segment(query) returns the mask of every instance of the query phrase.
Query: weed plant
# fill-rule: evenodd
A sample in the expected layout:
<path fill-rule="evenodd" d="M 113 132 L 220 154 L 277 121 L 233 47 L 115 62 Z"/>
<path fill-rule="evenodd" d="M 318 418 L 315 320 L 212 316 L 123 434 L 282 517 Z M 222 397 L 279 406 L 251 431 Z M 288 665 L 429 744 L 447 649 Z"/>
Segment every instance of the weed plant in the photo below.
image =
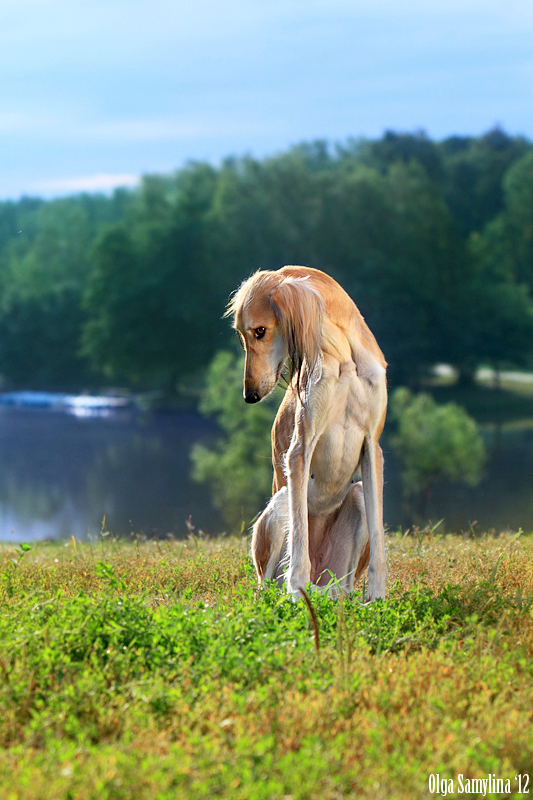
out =
<path fill-rule="evenodd" d="M 529 537 L 507 534 L 479 536 L 440 536 L 430 530 L 388 536 L 389 590 L 387 601 L 362 606 L 363 583 L 350 599 L 336 600 L 308 591 L 307 602 L 294 603 L 273 585 L 258 591 L 244 539 L 122 542 L 104 536 L 97 544 L 75 542 L 2 547 L 0 576 L 0 796 L 9 800 L 45 800 L 223 798 L 247 799 L 428 798 L 431 773 L 447 780 L 486 778 L 488 774 L 510 781 L 516 793 L 515 774 L 533 774 L 533 544 Z"/>

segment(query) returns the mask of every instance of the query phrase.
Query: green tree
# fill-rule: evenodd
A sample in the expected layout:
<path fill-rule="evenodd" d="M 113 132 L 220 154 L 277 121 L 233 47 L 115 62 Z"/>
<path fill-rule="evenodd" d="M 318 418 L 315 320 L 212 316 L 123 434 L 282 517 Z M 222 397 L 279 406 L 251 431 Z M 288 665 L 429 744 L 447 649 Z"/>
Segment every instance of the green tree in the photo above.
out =
<path fill-rule="evenodd" d="M 513 164 L 505 175 L 503 182 L 505 197 L 505 207 L 485 228 L 481 235 L 473 237 L 472 242 L 474 249 L 481 259 L 485 269 L 489 270 L 491 275 L 525 284 L 533 291 L 533 150 Z"/>
<path fill-rule="evenodd" d="M 423 393 L 414 396 L 407 388 L 400 387 L 392 395 L 390 405 L 390 415 L 397 425 L 396 430 L 390 441 L 400 464 L 404 496 L 409 504 L 422 495 L 423 499 L 429 496 L 433 487 L 439 482 L 448 481 L 474 486 L 479 482 L 486 456 L 484 444 L 476 423 L 462 408 L 454 403 L 437 405 L 431 396 Z"/>
<path fill-rule="evenodd" d="M 216 247 L 212 267 L 217 270 L 217 263 L 224 265 L 224 272 L 242 277 L 260 268 L 273 268 L 293 263 L 313 265 L 317 260 L 316 239 L 315 232 L 320 221 L 323 177 L 316 166 L 309 166 L 310 159 L 304 148 L 297 148 L 286 154 L 260 161 L 249 158 L 227 160 L 220 172 L 211 218 Z"/>
<path fill-rule="evenodd" d="M 504 178 L 505 208 L 487 224 L 481 234 L 472 234 L 469 245 L 476 267 L 476 276 L 471 297 L 467 298 L 474 322 L 473 339 L 469 344 L 472 362 L 487 361 L 497 369 L 511 365 L 525 366 L 532 363 L 533 353 L 533 152 L 529 152 L 510 167 Z"/>
<path fill-rule="evenodd" d="M 432 182 L 439 183 L 443 181 L 444 171 L 441 152 L 437 144 L 429 139 L 425 131 L 419 131 L 413 134 L 407 133 L 400 133 L 388 130 L 381 139 L 355 141 L 352 145 L 352 153 L 360 160 L 376 169 L 386 173 L 391 166 L 397 163 L 403 163 L 407 165 L 413 162 L 420 164 Z"/>
<path fill-rule="evenodd" d="M 361 165 L 345 163 L 345 169 L 331 177 L 324 201 L 325 216 L 321 236 L 321 261 L 349 292 L 363 313 L 380 344 L 390 365 L 391 383 L 415 383 L 437 360 L 460 364 L 464 337 L 468 334 L 469 314 L 461 299 L 472 277 L 472 265 L 438 185 L 432 182 L 421 165 L 414 160 L 406 164 L 401 160 L 394 163 L 384 175 Z"/>
<path fill-rule="evenodd" d="M 91 370 L 87 361 L 80 353 L 80 338 L 85 315 L 81 302 L 83 291 L 92 267 L 90 254 L 94 238 L 103 226 L 117 220 L 125 213 L 131 194 L 122 190 L 111 197 L 84 195 L 48 202 L 26 199 L 13 203 L 0 204 L 0 372 L 5 382 L 30 387 L 68 388 L 81 387 L 102 379 Z"/>
<path fill-rule="evenodd" d="M 444 186 L 448 205 L 465 239 L 473 232 L 481 232 L 487 223 L 502 210 L 504 203 L 503 178 L 509 167 L 531 149 L 531 144 L 522 137 L 511 137 L 497 126 L 480 137 L 450 137 L 438 145 L 442 155 L 446 176 Z"/>
<path fill-rule="evenodd" d="M 105 371 L 110 378 L 175 389 L 191 372 L 200 375 L 214 353 L 229 341 L 229 328 L 220 318 L 230 292 L 254 270 L 298 263 L 321 268 L 339 280 L 360 307 L 389 360 L 391 384 L 415 384 L 439 360 L 458 366 L 463 376 L 472 376 L 480 363 L 524 365 L 531 359 L 532 213 L 532 144 L 496 129 L 480 137 L 454 137 L 437 144 L 423 134 L 386 133 L 382 139 L 329 147 L 325 142 L 304 143 L 270 159 L 230 158 L 218 168 L 194 162 L 173 175 L 145 177 L 138 191 L 118 191 L 111 197 L 83 195 L 49 203 L 25 199 L 17 203 L 0 203 L 0 375 L 12 382 L 80 385 Z"/>
<path fill-rule="evenodd" d="M 260 403 L 251 406 L 244 403 L 242 395 L 243 366 L 241 361 L 228 351 L 221 351 L 214 358 L 207 371 L 206 382 L 199 408 L 205 415 L 214 417 L 220 426 L 222 434 L 211 448 L 197 443 L 192 449 L 193 477 L 196 481 L 209 484 L 213 495 L 214 504 L 220 509 L 227 524 L 234 530 L 249 522 L 263 507 L 271 492 L 272 474 L 270 431 L 283 392 L 279 388 L 269 397 Z"/>
<path fill-rule="evenodd" d="M 501 216 L 503 230 L 500 234 L 507 243 L 514 262 L 514 276 L 518 282 L 524 282 L 533 291 L 533 150 L 512 165 L 506 174 L 503 182 L 505 195 L 505 210 Z"/>
<path fill-rule="evenodd" d="M 193 165 L 171 181 L 151 177 L 145 180 L 132 212 L 125 221 L 109 228 L 100 235 L 94 250 L 92 272 L 88 281 L 84 298 L 88 319 L 83 332 L 83 349 L 92 361 L 112 376 L 124 376 L 133 381 L 164 383 L 169 390 L 175 390 L 178 378 L 200 369 L 207 364 L 224 325 L 219 320 L 230 289 L 223 291 L 210 271 L 207 250 L 209 224 L 207 219 L 216 182 L 216 171 L 207 165 Z"/>
<path fill-rule="evenodd" d="M 25 225 L 4 252 L 3 284 L 0 302 L 0 371 L 6 380 L 17 385 L 52 387 L 81 385 L 91 376 L 88 366 L 79 353 L 79 339 L 84 316 L 81 306 L 81 295 L 89 270 L 90 226 L 86 209 L 75 200 L 63 200 L 39 205 L 28 231 Z"/>

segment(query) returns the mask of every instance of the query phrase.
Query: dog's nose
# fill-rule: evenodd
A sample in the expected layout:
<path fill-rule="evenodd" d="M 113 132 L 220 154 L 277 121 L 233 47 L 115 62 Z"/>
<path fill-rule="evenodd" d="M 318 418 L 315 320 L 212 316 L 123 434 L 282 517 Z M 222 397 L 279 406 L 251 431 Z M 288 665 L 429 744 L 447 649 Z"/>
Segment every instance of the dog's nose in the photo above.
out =
<path fill-rule="evenodd" d="M 245 396 L 244 395 L 245 402 L 251 404 L 256 403 L 261 399 L 258 392 L 255 390 L 251 390 L 251 389 L 246 391 Z"/>

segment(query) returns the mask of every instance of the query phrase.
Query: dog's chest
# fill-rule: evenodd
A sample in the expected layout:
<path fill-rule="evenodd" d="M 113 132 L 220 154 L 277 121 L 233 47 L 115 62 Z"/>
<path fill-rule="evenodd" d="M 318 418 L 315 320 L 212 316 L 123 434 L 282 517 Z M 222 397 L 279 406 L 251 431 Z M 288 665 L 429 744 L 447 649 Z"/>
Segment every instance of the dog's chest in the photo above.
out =
<path fill-rule="evenodd" d="M 308 490 L 308 503 L 311 513 L 326 513 L 341 503 L 353 482 L 353 478 L 359 464 L 364 437 L 362 429 L 355 427 L 346 428 L 340 423 L 329 426 L 317 443 L 312 457 Z"/>

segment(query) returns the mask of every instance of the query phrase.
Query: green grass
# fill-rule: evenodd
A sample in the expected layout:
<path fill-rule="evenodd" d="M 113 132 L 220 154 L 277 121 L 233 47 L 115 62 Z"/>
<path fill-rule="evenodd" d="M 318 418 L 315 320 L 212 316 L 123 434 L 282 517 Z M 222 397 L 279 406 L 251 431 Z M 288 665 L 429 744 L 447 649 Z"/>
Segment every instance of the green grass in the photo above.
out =
<path fill-rule="evenodd" d="M 509 781 L 516 797 L 515 774 L 533 772 L 533 543 L 529 537 L 441 537 L 417 531 L 411 537 L 389 536 L 389 594 L 386 602 L 362 607 L 357 598 L 340 602 L 310 593 L 318 634 L 305 602 L 295 604 L 273 587 L 258 593 L 243 540 L 123 543 L 103 539 L 95 546 L 75 542 L 36 545 L 32 550 L 3 546 L 0 574 L 0 797 L 10 800 L 214 798 L 243 800 L 363 797 L 382 798 L 427 798 L 430 773 L 446 778 L 483 778 L 489 773 Z"/>

